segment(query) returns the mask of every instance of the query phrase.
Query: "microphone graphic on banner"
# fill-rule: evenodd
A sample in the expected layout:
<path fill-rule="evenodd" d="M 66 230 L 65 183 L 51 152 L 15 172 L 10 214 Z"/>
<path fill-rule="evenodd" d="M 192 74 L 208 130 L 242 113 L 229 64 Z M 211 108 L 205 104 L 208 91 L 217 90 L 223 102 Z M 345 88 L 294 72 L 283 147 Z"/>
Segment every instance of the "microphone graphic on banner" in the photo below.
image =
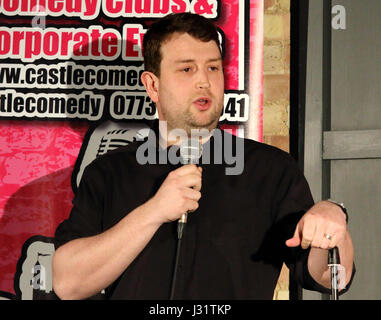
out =
<path fill-rule="evenodd" d="M 182 165 L 193 164 L 198 164 L 202 154 L 202 142 L 198 139 L 186 139 L 180 146 L 180 156 Z M 187 217 L 188 213 L 184 213 L 178 221 L 177 234 L 178 232 L 178 239 L 181 239 L 182 237 L 185 225 L 187 222 Z"/>
<path fill-rule="evenodd" d="M 78 187 L 84 170 L 84 169 L 96 158 L 120 147 L 126 146 L 137 139 L 141 140 L 148 135 L 150 129 L 146 124 L 137 122 L 114 122 L 109 120 L 100 124 L 93 130 L 89 131 L 89 138 L 82 144 L 80 155 L 77 159 L 76 165 L 79 170 L 74 173 L 76 184 Z"/>
<path fill-rule="evenodd" d="M 127 129 L 119 129 L 117 130 L 112 130 L 102 137 L 99 145 L 97 153 L 97 157 L 106 153 L 109 151 L 116 149 L 123 146 L 126 146 L 132 142 L 136 139 L 135 136 L 131 137 L 131 138 L 125 135 L 131 130 Z"/>

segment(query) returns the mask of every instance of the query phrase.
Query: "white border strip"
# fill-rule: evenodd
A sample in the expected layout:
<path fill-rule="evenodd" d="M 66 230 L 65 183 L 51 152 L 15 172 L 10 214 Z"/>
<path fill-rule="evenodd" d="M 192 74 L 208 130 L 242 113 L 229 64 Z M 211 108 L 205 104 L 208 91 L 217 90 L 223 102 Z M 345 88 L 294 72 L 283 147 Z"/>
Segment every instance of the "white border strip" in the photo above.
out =
<path fill-rule="evenodd" d="M 239 77 L 238 90 L 244 90 L 245 88 L 245 34 L 245 0 L 240 0 L 239 3 L 239 53 L 238 65 L 239 63 L 238 69 L 239 67 Z"/>

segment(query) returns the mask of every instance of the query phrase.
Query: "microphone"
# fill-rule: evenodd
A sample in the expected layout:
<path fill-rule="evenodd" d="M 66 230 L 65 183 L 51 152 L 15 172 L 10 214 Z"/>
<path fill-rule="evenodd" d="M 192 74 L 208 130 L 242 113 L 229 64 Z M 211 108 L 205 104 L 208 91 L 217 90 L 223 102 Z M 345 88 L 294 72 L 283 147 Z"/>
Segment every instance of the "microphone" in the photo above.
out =
<path fill-rule="evenodd" d="M 193 164 L 198 164 L 200 158 L 202 154 L 202 142 L 198 139 L 191 138 L 185 140 L 180 146 L 180 156 L 182 165 Z M 182 238 L 184 228 L 187 221 L 187 217 L 188 213 L 184 213 L 178 221 L 177 234 L 178 232 L 178 239 Z"/>

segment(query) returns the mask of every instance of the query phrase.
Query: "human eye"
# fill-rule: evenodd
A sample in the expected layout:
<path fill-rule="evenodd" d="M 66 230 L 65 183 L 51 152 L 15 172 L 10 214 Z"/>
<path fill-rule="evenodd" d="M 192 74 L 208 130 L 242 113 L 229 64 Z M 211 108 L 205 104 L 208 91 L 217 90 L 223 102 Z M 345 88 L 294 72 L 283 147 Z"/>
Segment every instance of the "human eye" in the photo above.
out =
<path fill-rule="evenodd" d="M 186 63 L 182 63 L 177 66 L 177 71 L 181 73 L 189 73 L 191 72 L 193 68 L 191 64 Z"/>
<path fill-rule="evenodd" d="M 209 65 L 209 70 L 213 72 L 219 71 L 220 70 L 220 66 L 216 65 L 211 65 L 210 67 Z"/>

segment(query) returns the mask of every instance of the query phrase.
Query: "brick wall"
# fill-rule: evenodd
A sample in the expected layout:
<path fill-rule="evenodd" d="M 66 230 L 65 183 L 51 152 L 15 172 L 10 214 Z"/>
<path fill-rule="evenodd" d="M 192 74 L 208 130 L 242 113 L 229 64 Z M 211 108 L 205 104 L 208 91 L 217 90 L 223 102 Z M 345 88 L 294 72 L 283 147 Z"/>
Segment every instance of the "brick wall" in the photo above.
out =
<path fill-rule="evenodd" d="M 263 72 L 264 76 L 263 91 L 263 136 L 264 142 L 275 146 L 289 152 L 289 115 L 290 61 L 290 0 L 264 0 L 264 59 Z"/>
<path fill-rule="evenodd" d="M 264 0 L 264 32 L 263 99 L 263 142 L 277 147 L 288 152 L 289 150 L 289 100 L 290 78 L 290 0 Z M 289 297 L 288 286 L 289 288 L 289 279 L 288 270 L 284 265 L 274 293 L 274 299 L 279 300 L 287 300 Z"/>

